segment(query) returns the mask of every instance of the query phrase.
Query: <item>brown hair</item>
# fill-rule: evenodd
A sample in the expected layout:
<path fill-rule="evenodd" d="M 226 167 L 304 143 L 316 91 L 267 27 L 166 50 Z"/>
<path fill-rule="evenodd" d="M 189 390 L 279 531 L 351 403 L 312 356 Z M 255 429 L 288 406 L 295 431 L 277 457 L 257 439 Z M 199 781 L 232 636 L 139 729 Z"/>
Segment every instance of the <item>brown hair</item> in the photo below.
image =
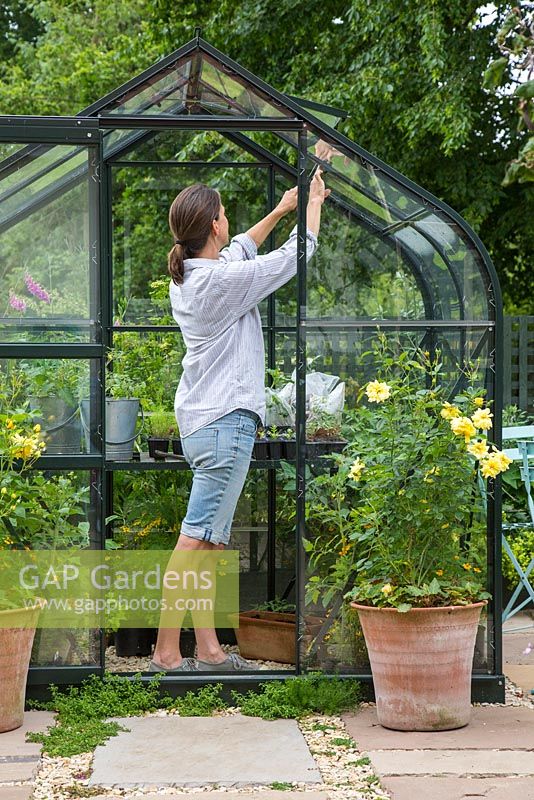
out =
<path fill-rule="evenodd" d="M 178 285 L 183 284 L 184 267 L 183 263 L 184 259 L 193 257 L 205 247 L 212 229 L 212 221 L 218 219 L 221 203 L 219 192 L 201 183 L 197 183 L 188 187 L 180 192 L 174 200 L 169 211 L 169 226 L 174 238 L 175 243 L 168 254 L 168 269 L 174 283 Z"/>

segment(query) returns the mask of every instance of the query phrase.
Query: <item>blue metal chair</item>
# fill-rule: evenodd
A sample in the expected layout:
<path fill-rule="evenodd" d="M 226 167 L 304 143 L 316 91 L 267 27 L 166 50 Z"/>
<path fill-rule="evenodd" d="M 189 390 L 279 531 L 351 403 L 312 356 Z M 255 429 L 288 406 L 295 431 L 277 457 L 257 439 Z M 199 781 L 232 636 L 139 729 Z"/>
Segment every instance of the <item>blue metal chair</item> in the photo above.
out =
<path fill-rule="evenodd" d="M 519 578 L 519 581 L 503 613 L 503 622 L 519 611 L 531 602 L 534 604 L 534 589 L 530 582 L 530 576 L 534 569 L 534 554 L 533 552 L 529 563 L 525 569 L 521 567 L 516 558 L 505 535 L 503 525 L 503 548 L 509 557 Z M 534 440 L 532 441 L 518 441 L 518 450 L 521 458 L 520 469 L 521 476 L 527 497 L 527 506 L 531 522 L 524 524 L 514 524 L 514 528 L 534 528 L 534 502 L 532 494 L 534 483 Z M 514 607 L 523 588 L 527 591 L 527 597 L 520 603 Z"/>
<path fill-rule="evenodd" d="M 527 507 L 530 518 L 530 522 L 503 525 L 502 542 L 503 549 L 510 559 L 519 578 L 519 582 L 515 588 L 506 607 L 503 611 L 503 623 L 530 603 L 534 603 L 534 588 L 529 580 L 534 571 L 534 554 L 533 552 L 529 563 L 524 570 L 515 557 L 505 533 L 511 530 L 530 528 L 534 529 L 534 501 L 533 497 L 534 479 L 534 440 L 517 440 L 517 455 L 514 460 L 520 461 L 520 472 L 522 481 L 526 491 Z M 527 596 L 523 601 L 515 605 L 523 589 L 526 589 Z M 531 435 L 532 426 L 525 426 L 524 431 Z M 511 457 L 515 456 L 514 451 L 505 451 Z M 512 429 L 516 435 L 521 429 Z M 505 438 L 505 430 L 502 437 Z"/>

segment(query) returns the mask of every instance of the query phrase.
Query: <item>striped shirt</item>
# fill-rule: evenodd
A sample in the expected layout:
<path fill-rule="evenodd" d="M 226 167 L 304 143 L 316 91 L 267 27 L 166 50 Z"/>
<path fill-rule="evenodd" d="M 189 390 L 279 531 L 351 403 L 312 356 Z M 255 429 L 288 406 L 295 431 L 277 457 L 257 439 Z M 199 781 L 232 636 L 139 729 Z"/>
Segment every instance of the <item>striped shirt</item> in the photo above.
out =
<path fill-rule="evenodd" d="M 185 437 L 234 410 L 241 408 L 256 412 L 265 424 L 265 358 L 262 325 L 257 304 L 292 278 L 297 272 L 297 230 L 295 226 L 286 242 L 278 249 L 264 255 L 257 255 L 257 246 L 248 234 L 238 234 L 221 253 L 218 259 L 193 258 L 184 260 L 184 282 L 179 286 L 170 281 L 170 295 L 173 317 L 180 327 L 187 350 L 182 362 L 183 372 L 175 395 L 175 412 L 181 436 Z M 317 245 L 317 236 L 307 231 L 307 258 L 312 257 Z"/>

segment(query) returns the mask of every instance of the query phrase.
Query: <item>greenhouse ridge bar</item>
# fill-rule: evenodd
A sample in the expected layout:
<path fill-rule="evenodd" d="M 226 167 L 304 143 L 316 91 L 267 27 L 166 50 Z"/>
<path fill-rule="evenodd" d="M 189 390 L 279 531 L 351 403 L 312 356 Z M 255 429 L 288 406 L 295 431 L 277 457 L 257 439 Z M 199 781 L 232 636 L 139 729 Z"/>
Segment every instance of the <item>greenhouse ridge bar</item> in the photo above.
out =
<path fill-rule="evenodd" d="M 143 548 L 151 541 L 146 518 L 135 519 L 127 498 L 156 496 L 167 525 L 187 492 L 190 471 L 183 460 L 109 457 L 105 390 L 115 398 L 137 386 L 147 419 L 171 406 L 184 347 L 164 301 L 168 206 L 180 189 L 198 180 L 219 189 L 236 234 L 275 206 L 283 191 L 295 184 L 300 188 L 297 215 L 298 275 L 260 305 L 268 366 L 273 377 L 295 373 L 296 459 L 254 459 L 234 524 L 232 544 L 242 552 L 242 609 L 279 598 L 294 600 L 297 608 L 294 664 L 220 679 L 237 686 L 313 670 L 371 681 L 365 655 L 344 646 L 342 622 L 323 623 L 321 636 L 331 637 L 306 650 L 306 619 L 321 611 L 304 600 L 308 571 L 302 540 L 314 535 L 307 525 L 306 478 L 329 467 L 311 456 L 306 444 L 307 379 L 311 371 L 327 373 L 360 386 L 374 374 L 369 354 L 379 329 L 392 348 L 418 346 L 441 355 L 450 396 L 462 388 L 465 367 L 474 363 L 495 415 L 494 441 L 499 447 L 502 388 L 502 303 L 496 272 L 481 241 L 455 211 L 335 130 L 345 112 L 280 93 L 198 37 L 72 118 L 0 116 L 0 251 L 5 267 L 6 308 L 0 320 L 0 371 L 22 375 L 30 403 L 55 381 L 64 405 L 51 440 L 56 442 L 34 466 L 45 474 L 68 474 L 86 494 L 90 547 L 103 548 L 107 539 L 120 536 L 117 515 Z M 493 595 L 485 626 L 479 627 L 473 675 L 473 696 L 481 701 L 504 698 L 501 644 L 500 484 L 498 480 L 488 498 L 486 554 L 489 590 Z M 68 631 L 57 631 L 56 641 L 37 640 L 28 683 L 30 693 L 40 694 L 48 684 L 77 683 L 89 674 L 116 668 L 102 632 L 88 631 L 85 640 Z M 307 185 L 318 164 L 332 193 L 325 204 L 319 250 L 306 265 L 305 224 Z M 197 673 L 165 676 L 164 683 L 175 691 L 200 683 Z M 26 296 L 27 276 L 50 289 L 49 302 Z M 282 225 L 266 241 L 268 250 L 281 245 L 290 229 Z M 293 464 L 296 469 L 296 486 L 288 489 Z M 70 444 L 60 437 L 71 428 Z M 329 608 L 339 609 L 338 597 Z"/>

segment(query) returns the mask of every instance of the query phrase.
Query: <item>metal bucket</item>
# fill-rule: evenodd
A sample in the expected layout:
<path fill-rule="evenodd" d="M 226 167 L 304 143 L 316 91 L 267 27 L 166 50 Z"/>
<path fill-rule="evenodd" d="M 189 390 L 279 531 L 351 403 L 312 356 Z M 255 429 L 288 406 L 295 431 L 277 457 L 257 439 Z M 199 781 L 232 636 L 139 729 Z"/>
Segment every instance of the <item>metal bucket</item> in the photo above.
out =
<path fill-rule="evenodd" d="M 131 460 L 133 456 L 134 441 L 138 435 L 135 431 L 140 404 L 139 399 L 135 398 L 123 399 L 106 398 L 106 458 L 110 460 Z M 90 438 L 89 415 L 90 411 L 89 400 L 81 400 L 81 417 L 85 435 L 86 450 L 90 453 Z"/>
<path fill-rule="evenodd" d="M 47 396 L 43 397 L 29 397 L 31 411 L 39 410 L 40 414 L 33 417 L 34 422 L 41 425 L 43 439 L 46 444 L 46 454 L 78 454 L 81 450 L 81 424 L 78 412 L 78 407 L 72 406 L 61 398 L 56 396 Z"/>

